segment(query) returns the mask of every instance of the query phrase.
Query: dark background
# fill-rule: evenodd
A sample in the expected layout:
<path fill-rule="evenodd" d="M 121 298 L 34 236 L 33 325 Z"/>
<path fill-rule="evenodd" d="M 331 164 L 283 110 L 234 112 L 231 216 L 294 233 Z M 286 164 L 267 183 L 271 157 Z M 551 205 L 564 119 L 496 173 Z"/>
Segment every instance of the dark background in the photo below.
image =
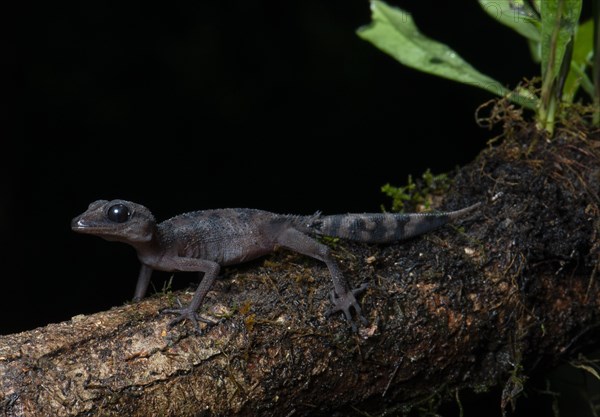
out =
<path fill-rule="evenodd" d="M 494 134 L 475 125 L 475 108 L 492 97 L 486 92 L 408 69 L 357 36 L 355 30 L 370 21 L 369 3 L 365 1 L 244 1 L 150 4 L 100 2 L 63 5 L 53 3 L 30 11 L 20 31 L 16 65 L 19 87 L 13 119 L 23 136 L 5 145 L 4 196 L 0 214 L 7 302 L 0 304 L 1 317 L 11 318 L 2 324 L 0 332 L 7 333 L 55 322 L 123 303 L 131 297 L 137 274 L 138 262 L 131 247 L 71 233 L 68 222 L 96 199 L 124 198 L 148 206 L 159 220 L 190 210 L 227 207 L 251 207 L 286 213 L 379 211 L 381 204 L 390 202 L 379 190 L 384 183 L 405 184 L 408 174 L 419 176 L 428 168 L 441 173 L 470 162 Z M 425 34 L 448 43 L 479 70 L 513 87 L 523 76 L 536 74 L 524 40 L 488 18 L 476 3 L 452 4 L 408 1 L 395 3 L 411 11 Z M 28 307 L 12 314 L 17 305 Z"/>
<path fill-rule="evenodd" d="M 384 183 L 405 184 L 408 174 L 418 176 L 428 168 L 440 173 L 469 162 L 494 134 L 475 125 L 474 109 L 492 96 L 483 91 L 418 72 L 403 66 L 354 34 L 357 28 L 371 21 L 368 1 L 271 1 L 183 2 L 158 5 L 104 2 L 45 5 L 29 11 L 19 33 L 16 67 L 19 87 L 13 119 L 23 137 L 6 144 L 3 201 L 0 220 L 8 302 L 0 304 L 2 316 L 12 318 L 0 327 L 3 333 L 26 329 L 115 306 L 131 297 L 137 274 L 137 260 L 131 247 L 71 233 L 68 222 L 93 200 L 123 198 L 147 205 L 159 220 L 189 210 L 228 207 L 250 207 L 288 213 L 379 211 L 381 204 L 390 202 L 379 190 Z M 396 2 L 412 12 L 423 32 L 450 45 L 477 68 L 512 87 L 524 76 L 536 74 L 524 40 L 488 18 L 475 2 L 453 7 L 445 2 Z M 9 313 L 17 304 L 29 306 L 15 315 Z"/>
<path fill-rule="evenodd" d="M 334 0 L 253 1 L 140 4 L 117 2 L 48 3 L 26 11 L 16 33 L 13 66 L 17 94 L 8 106 L 9 124 L 16 126 L 16 138 L 4 140 L 1 174 L 0 237 L 3 272 L 0 334 L 15 332 L 110 308 L 131 299 L 139 266 L 132 248 L 70 232 L 69 221 L 96 199 L 123 198 L 147 205 L 159 220 L 189 210 L 226 207 L 250 207 L 288 213 L 375 211 L 390 201 L 379 190 L 384 183 L 404 184 L 409 174 L 418 176 L 429 167 L 437 174 L 470 162 L 495 134 L 477 127 L 473 118 L 476 107 L 493 97 L 489 93 L 407 69 L 354 34 L 357 28 L 370 22 L 369 3 L 362 0 Z M 431 2 L 399 1 L 392 3 L 410 10 L 424 34 L 447 43 L 479 70 L 510 86 L 537 73 L 526 44 L 519 36 L 488 18 L 475 2 Z M 197 278 L 181 273 L 175 281 L 184 286 Z M 155 285 L 160 288 L 165 276 L 155 273 Z"/>

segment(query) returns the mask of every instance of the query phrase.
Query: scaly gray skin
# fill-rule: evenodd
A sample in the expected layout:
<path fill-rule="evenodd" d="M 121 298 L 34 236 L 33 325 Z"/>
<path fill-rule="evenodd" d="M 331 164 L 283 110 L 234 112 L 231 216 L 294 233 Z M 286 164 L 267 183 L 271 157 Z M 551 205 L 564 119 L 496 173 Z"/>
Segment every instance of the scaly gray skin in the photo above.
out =
<path fill-rule="evenodd" d="M 341 311 L 356 331 L 352 316 L 352 309 L 363 324 L 367 322 L 355 297 L 367 288 L 367 283 L 352 290 L 331 255 L 329 247 L 313 239 L 308 235 L 322 235 L 369 243 L 387 243 L 399 241 L 428 232 L 470 212 L 478 207 L 480 203 L 456 211 L 437 213 L 391 214 L 386 213 L 368 214 L 352 214 L 323 216 L 318 213 L 312 216 L 281 215 L 254 209 L 227 209 L 198 211 L 182 214 L 157 224 L 151 212 L 144 206 L 124 200 L 99 200 L 90 204 L 87 211 L 73 219 L 71 226 L 74 231 L 98 236 L 107 240 L 127 243 L 136 249 L 141 266 L 133 301 L 140 301 L 146 293 L 153 270 L 172 271 L 197 271 L 204 275 L 189 305 L 178 309 L 167 309 L 162 312 L 179 314 L 169 323 L 170 327 L 188 318 L 199 329 L 197 320 L 213 323 L 195 315 L 217 276 L 221 266 L 237 264 L 254 259 L 274 251 L 276 247 L 283 247 L 324 262 L 327 266 L 332 278 L 334 287 L 329 296 L 334 306 L 327 315 Z"/>

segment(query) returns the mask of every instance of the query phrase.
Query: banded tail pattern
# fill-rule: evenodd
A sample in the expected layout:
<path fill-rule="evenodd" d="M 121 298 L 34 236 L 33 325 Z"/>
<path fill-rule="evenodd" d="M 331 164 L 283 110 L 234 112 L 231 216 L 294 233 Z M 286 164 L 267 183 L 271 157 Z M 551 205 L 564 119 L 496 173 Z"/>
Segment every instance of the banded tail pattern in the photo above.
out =
<path fill-rule="evenodd" d="M 389 243 L 406 239 L 431 231 L 467 214 L 481 205 L 480 202 L 462 209 L 448 212 L 395 214 L 391 213 L 375 213 L 332 215 L 328 216 L 310 216 L 308 223 L 303 223 L 305 230 L 321 235 L 368 243 Z"/>

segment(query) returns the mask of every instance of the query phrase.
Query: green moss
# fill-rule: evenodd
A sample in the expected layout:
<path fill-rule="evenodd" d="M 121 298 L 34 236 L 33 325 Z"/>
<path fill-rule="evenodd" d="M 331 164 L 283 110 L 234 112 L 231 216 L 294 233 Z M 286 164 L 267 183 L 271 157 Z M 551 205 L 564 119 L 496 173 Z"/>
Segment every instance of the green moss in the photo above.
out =
<path fill-rule="evenodd" d="M 443 195 L 449 188 L 451 181 L 446 174 L 442 174 L 434 175 L 429 168 L 422 174 L 421 179 L 414 181 L 411 175 L 409 175 L 407 184 L 399 187 L 393 186 L 388 183 L 381 187 L 382 192 L 392 199 L 391 211 L 396 212 L 413 211 L 417 208 L 421 208 L 430 209 L 433 197 Z M 385 207 L 381 208 L 386 211 Z"/>

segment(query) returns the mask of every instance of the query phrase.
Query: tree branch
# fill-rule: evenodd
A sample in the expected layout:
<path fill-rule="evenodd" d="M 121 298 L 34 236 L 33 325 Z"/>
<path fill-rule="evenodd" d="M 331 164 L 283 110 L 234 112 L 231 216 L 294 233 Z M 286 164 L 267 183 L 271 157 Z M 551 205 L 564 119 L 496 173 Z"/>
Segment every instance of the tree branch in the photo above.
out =
<path fill-rule="evenodd" d="M 247 416 L 328 415 L 331 410 L 351 406 L 367 412 L 414 404 L 436 392 L 450 399 L 457 390 L 504 386 L 503 406 L 513 401 L 526 374 L 535 368 L 550 366 L 599 341 L 600 289 L 597 270 L 599 249 L 598 164 L 597 142 L 559 131 L 558 139 L 549 144 L 539 139 L 538 148 L 523 156 L 524 144 L 514 140 L 485 152 L 456 177 L 454 191 L 447 196 L 448 210 L 503 192 L 502 198 L 485 204 L 480 212 L 459 224 L 404 243 L 385 246 L 338 243 L 333 246 L 346 275 L 356 285 L 368 281 L 371 285 L 362 301 L 369 324 L 353 335 L 340 317 L 324 318 L 331 282 L 324 264 L 282 251 L 259 262 L 228 271 L 209 294 L 203 312 L 224 319 L 199 337 L 189 323 L 167 330 L 167 318 L 157 311 L 174 304 L 174 295 L 158 295 L 144 301 L 22 333 L 0 337 L 0 416 L 152 416 Z"/>

